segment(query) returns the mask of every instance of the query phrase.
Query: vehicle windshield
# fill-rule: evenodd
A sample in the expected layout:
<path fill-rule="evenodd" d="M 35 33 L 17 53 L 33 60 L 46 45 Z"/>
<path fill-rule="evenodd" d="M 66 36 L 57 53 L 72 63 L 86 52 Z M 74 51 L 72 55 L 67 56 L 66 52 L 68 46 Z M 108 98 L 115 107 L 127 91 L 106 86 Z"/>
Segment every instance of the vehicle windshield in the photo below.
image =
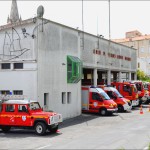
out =
<path fill-rule="evenodd" d="M 132 85 L 133 91 L 133 92 L 137 92 L 137 90 L 136 85 Z"/>
<path fill-rule="evenodd" d="M 41 108 L 38 102 L 32 102 L 29 104 L 30 110 L 34 110 L 41 109 Z"/>
<path fill-rule="evenodd" d="M 119 90 L 114 90 L 114 93 L 118 96 L 116 97 L 123 98 L 123 96 L 117 91 Z"/>
<path fill-rule="evenodd" d="M 104 100 L 110 100 L 110 98 L 105 92 L 101 92 L 100 95 Z"/>
<path fill-rule="evenodd" d="M 136 87 L 138 91 L 142 91 L 142 84 L 138 83 L 136 83 Z"/>
<path fill-rule="evenodd" d="M 96 88 L 100 95 L 104 100 L 110 100 L 110 98 L 107 94 L 107 93 L 102 90 L 103 89 L 97 88 Z"/>

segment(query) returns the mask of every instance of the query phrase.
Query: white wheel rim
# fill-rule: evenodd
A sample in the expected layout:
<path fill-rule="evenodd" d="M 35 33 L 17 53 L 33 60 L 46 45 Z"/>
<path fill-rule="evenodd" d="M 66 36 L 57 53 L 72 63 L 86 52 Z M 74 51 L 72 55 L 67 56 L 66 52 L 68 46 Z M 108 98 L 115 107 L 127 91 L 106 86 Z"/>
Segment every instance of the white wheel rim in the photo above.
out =
<path fill-rule="evenodd" d="M 40 125 L 39 124 L 36 128 L 37 133 L 42 133 L 42 126 Z"/>
<path fill-rule="evenodd" d="M 102 110 L 101 113 L 103 115 L 105 115 L 105 110 Z"/>

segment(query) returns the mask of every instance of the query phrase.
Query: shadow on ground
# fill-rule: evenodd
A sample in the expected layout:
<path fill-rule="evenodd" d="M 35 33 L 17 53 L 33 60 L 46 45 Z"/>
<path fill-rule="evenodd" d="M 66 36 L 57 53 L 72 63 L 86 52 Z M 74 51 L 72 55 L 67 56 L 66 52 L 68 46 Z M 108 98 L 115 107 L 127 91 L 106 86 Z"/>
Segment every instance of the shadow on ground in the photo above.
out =
<path fill-rule="evenodd" d="M 91 113 L 93 114 L 89 113 L 82 113 L 81 115 L 76 117 L 64 120 L 63 123 L 59 126 L 60 130 L 61 128 L 65 128 L 69 126 L 78 125 L 76 124 L 86 123 L 88 121 L 101 117 L 115 117 L 119 115 L 116 113 L 112 115 L 102 116 L 100 116 L 100 115 L 96 113 Z"/>

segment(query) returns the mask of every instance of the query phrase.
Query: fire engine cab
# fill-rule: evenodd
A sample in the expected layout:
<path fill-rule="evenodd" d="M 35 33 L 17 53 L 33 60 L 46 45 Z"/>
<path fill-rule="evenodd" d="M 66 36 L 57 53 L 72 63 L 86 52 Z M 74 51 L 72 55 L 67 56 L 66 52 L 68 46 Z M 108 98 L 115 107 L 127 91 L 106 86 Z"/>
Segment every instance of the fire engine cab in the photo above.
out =
<path fill-rule="evenodd" d="M 143 102 L 143 99 L 141 98 L 143 98 L 145 94 L 144 85 L 143 87 L 143 82 L 141 81 L 133 81 L 135 80 L 131 81 L 131 83 L 135 84 L 138 91 L 139 103 L 140 106 Z"/>
<path fill-rule="evenodd" d="M 132 108 L 130 100 L 129 100 L 125 98 L 120 94 L 116 88 L 112 87 L 104 86 L 103 88 L 105 92 L 109 95 L 109 97 L 115 101 L 117 103 L 118 109 L 119 112 L 130 111 L 131 111 L 131 107 Z"/>
<path fill-rule="evenodd" d="M 122 96 L 130 100 L 132 104 L 132 106 L 138 106 L 139 105 L 138 92 L 135 84 L 133 84 L 129 82 L 112 82 L 111 85 L 115 87 L 121 94 L 122 95 L 124 95 Z"/>
<path fill-rule="evenodd" d="M 4 99 L 0 100 L 0 128 L 1 128 L 3 132 L 8 132 L 11 128 L 12 127 L 26 127 L 32 129 L 34 129 L 36 134 L 40 135 L 44 135 L 45 134 L 47 129 L 51 132 L 54 133 L 57 131 L 59 125 L 62 121 L 62 115 L 54 112 L 44 112 L 37 101 L 24 100 L 16 99 L 14 100 L 6 98 L 4 101 Z"/>
<path fill-rule="evenodd" d="M 82 108 L 83 112 L 92 112 L 99 113 L 104 116 L 105 115 L 109 113 L 109 114 L 113 114 L 112 113 L 117 111 L 118 110 L 117 108 L 117 104 L 111 99 L 110 98 L 103 89 L 97 87 L 89 86 L 82 86 Z"/>

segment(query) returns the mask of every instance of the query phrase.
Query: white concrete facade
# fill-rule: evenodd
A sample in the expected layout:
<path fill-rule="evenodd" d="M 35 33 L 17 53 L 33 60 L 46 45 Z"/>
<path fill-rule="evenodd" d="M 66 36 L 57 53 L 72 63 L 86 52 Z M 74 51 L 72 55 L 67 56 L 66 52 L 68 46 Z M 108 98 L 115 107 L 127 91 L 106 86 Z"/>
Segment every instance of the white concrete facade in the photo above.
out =
<path fill-rule="evenodd" d="M 67 83 L 67 55 L 75 56 L 83 61 L 83 68 L 94 68 L 94 84 L 97 85 L 97 70 L 104 70 L 108 71 L 108 79 L 110 81 L 111 71 L 119 71 L 119 79 L 121 79 L 121 72 L 125 72 L 136 73 L 136 52 L 134 49 L 112 42 L 111 42 L 109 46 L 109 41 L 87 33 L 84 33 L 84 39 L 83 38 L 83 33 L 80 31 L 54 22 L 44 19 L 33 18 L 31 19 L 0 27 L 0 64 L 9 63 L 11 65 L 10 69 L 6 69 L 0 68 L 0 91 L 8 90 L 13 93 L 14 90 L 22 90 L 24 95 L 26 95 L 30 98 L 39 101 L 42 107 L 46 109 L 51 110 L 58 112 L 62 114 L 64 119 L 71 118 L 77 116 L 81 114 L 81 80 L 77 83 Z M 14 63 L 23 63 L 23 69 L 14 69 Z M 120 56 L 131 58 L 131 60 L 119 59 L 116 57 Z M 97 49 L 101 54 L 92 53 Z M 115 56 L 113 59 L 108 53 L 111 53 L 111 55 Z M 44 100 L 46 96 L 46 107 Z M 83 46 L 83 39 L 85 44 Z"/>

